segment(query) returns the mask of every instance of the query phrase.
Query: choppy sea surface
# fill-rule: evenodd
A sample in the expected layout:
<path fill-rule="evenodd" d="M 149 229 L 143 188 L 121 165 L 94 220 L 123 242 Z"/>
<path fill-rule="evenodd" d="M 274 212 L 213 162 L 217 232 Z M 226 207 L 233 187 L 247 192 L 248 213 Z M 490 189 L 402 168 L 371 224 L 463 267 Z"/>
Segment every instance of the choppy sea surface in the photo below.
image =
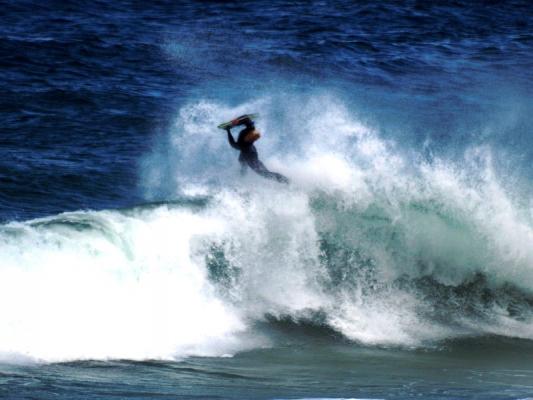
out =
<path fill-rule="evenodd" d="M 8 399 L 301 399 L 326 398 L 408 399 L 533 399 L 533 155 L 533 7 L 529 1 L 400 1 L 182 2 L 6 0 L 0 15 L 0 327 L 0 397 Z M 239 173 L 238 157 L 217 125 L 245 113 L 260 113 L 257 125 L 263 136 L 256 144 L 263 163 L 291 178 L 290 186 Z"/>

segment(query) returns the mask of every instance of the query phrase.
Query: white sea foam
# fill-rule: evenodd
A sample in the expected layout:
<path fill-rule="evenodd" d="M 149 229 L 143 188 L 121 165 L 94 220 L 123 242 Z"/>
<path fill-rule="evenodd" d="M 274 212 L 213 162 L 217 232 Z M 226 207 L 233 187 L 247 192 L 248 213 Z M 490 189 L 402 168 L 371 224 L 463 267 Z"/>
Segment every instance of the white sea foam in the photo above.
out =
<path fill-rule="evenodd" d="M 214 234 L 221 228 L 217 220 L 198 216 L 188 212 L 170 211 L 164 207 L 151 212 L 128 216 L 112 212 L 66 214 L 28 223 L 8 225 L 2 232 L 2 267 L 0 271 L 0 296 L 2 329 L 0 333 L 0 352 L 20 354 L 40 360 L 64 360 L 86 358 L 123 358 L 134 359 L 179 357 L 191 353 L 202 355 L 219 355 L 233 351 L 237 339 L 234 335 L 244 329 L 244 324 L 230 307 L 217 299 L 205 276 L 205 271 L 195 263 L 190 252 L 190 244 L 195 236 Z M 91 224 L 92 228 L 77 228 L 74 224 Z"/>
<path fill-rule="evenodd" d="M 533 224 L 527 209 L 521 210 L 507 188 L 501 185 L 494 168 L 489 147 L 475 147 L 466 151 L 461 161 L 435 160 L 431 163 L 414 164 L 392 143 L 383 140 L 375 129 L 362 124 L 357 116 L 336 98 L 326 94 L 320 94 L 307 99 L 303 96 L 263 98 L 233 111 L 233 115 L 261 108 L 262 116 L 257 125 L 265 133 L 258 145 L 262 158 L 269 167 L 288 175 L 294 183 L 289 191 L 252 175 L 247 177 L 243 186 L 255 188 L 246 199 L 246 218 L 253 221 L 246 237 L 255 238 L 259 233 L 261 246 L 247 245 L 250 252 L 238 253 L 233 261 L 250 274 L 265 274 L 271 261 L 250 267 L 247 260 L 250 253 L 255 260 L 262 251 L 260 247 L 285 236 L 275 230 L 261 229 L 267 216 L 262 209 L 272 210 L 263 198 L 276 199 L 283 209 L 271 212 L 269 218 L 284 212 L 295 198 L 300 198 L 301 221 L 306 221 L 306 250 L 313 273 L 324 277 L 325 273 L 314 256 L 321 253 L 315 242 L 323 232 L 338 232 L 346 245 L 364 249 L 367 256 L 375 260 L 376 276 L 381 282 L 389 283 L 404 275 L 412 277 L 430 276 L 443 284 L 457 285 L 481 271 L 496 285 L 509 282 L 528 292 L 533 288 Z M 449 329 L 420 317 L 431 310 L 415 294 L 389 288 L 379 294 L 357 296 L 356 292 L 333 297 L 316 287 L 309 306 L 329 310 L 330 323 L 354 339 L 367 343 L 396 343 L 412 345 L 461 333 L 471 333 L 471 327 Z M 208 124 L 187 124 L 185 130 L 191 135 L 198 131 L 204 132 L 191 148 L 176 131 L 170 137 L 179 137 L 175 153 L 185 151 L 189 160 L 205 160 L 225 168 L 209 171 L 231 187 L 240 186 L 235 153 L 228 148 L 225 137 L 213 136 L 213 125 L 231 115 L 227 108 L 215 103 L 198 102 L 183 108 L 178 119 L 183 120 L 183 114 L 207 116 Z M 335 205 L 332 210 L 315 210 L 302 204 L 313 201 L 320 195 Z M 287 268 L 310 279 L 295 256 L 284 259 Z M 361 226 L 374 214 L 385 221 L 383 225 Z M 190 170 L 187 179 L 203 180 L 205 176 Z M 290 233 L 292 226 L 285 216 L 278 221 Z M 233 199 L 234 205 L 244 201 L 238 197 Z M 394 235 L 397 243 L 388 243 Z M 175 193 L 189 185 L 175 188 Z M 192 163 L 185 161 L 185 169 Z"/>
<path fill-rule="evenodd" d="M 133 210 L 69 213 L 34 221 L 9 224 L 0 228 L 0 352 L 3 358 L 24 357 L 49 361 L 94 358 L 178 358 L 190 355 L 226 356 L 241 350 L 270 344 L 253 326 L 266 315 L 313 319 L 317 313 L 323 316 L 321 322 L 364 344 L 418 346 L 456 335 L 493 333 L 533 339 L 533 324 L 526 314 L 518 321 L 503 307 L 486 308 L 483 322 L 450 308 L 450 322 L 433 319 L 435 303 L 420 293 L 396 282 L 427 277 L 442 285 L 460 285 L 481 271 L 495 288 L 507 282 L 530 294 L 533 287 L 533 231 L 530 210 L 522 210 L 499 182 L 491 162 L 491 148 L 471 148 L 460 165 L 442 160 L 413 167 L 393 144 L 382 140 L 376 130 L 365 126 L 350 110 L 332 96 L 320 95 L 311 100 L 267 98 L 235 108 L 203 100 L 181 108 L 174 128 L 143 162 L 143 183 L 148 198 L 173 200 L 203 195 L 206 206 L 175 205 L 150 206 Z M 221 121 L 257 109 L 264 110 L 257 126 L 265 134 L 258 144 L 260 155 L 268 167 L 288 175 L 294 184 L 286 186 L 250 174 L 240 179 L 236 153 L 229 148 L 224 133 L 213 128 Z M 214 249 L 221 251 L 229 277 L 224 283 L 209 275 Z M 340 260 L 327 262 L 326 240 L 342 250 L 332 255 Z M 451 302 L 455 299 L 439 299 L 438 303 Z"/>

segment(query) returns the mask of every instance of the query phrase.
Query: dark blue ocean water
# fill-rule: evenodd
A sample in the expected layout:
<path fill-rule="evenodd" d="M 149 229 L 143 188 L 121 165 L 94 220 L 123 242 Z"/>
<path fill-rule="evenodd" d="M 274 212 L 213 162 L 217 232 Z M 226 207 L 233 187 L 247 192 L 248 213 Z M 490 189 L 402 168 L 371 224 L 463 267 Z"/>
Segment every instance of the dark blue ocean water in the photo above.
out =
<path fill-rule="evenodd" d="M 525 398 L 533 395 L 533 216 L 531 183 L 533 178 L 533 5 L 528 1 L 359 1 L 192 1 L 45 1 L 9 0 L 0 2 L 0 154 L 0 331 L 0 395 L 4 398 L 305 398 L 317 397 L 428 398 Z M 288 190 L 239 172 L 236 157 L 215 125 L 247 112 L 259 112 L 264 138 L 258 145 L 261 158 L 295 182 Z"/>
<path fill-rule="evenodd" d="M 480 140 L 500 140 L 521 158 L 518 167 L 529 167 L 532 155 L 528 134 L 531 128 L 532 43 L 531 6 L 528 1 L 490 2 L 379 2 L 273 2 L 152 2 L 146 5 L 136 2 L 61 2 L 6 1 L 1 21 L 1 73 L 3 85 L 0 108 L 2 114 L 1 219 L 7 221 L 87 208 L 96 209 L 134 204 L 144 198 L 139 189 L 139 158 L 150 149 L 156 135 L 168 129 L 180 105 L 194 98 L 215 98 L 234 104 L 268 93 L 298 92 L 313 96 L 313 89 L 334 90 L 361 107 L 364 116 L 396 135 L 435 139 L 434 147 L 477 139 L 485 122 L 504 125 Z M 509 125 L 497 121 L 513 113 Z"/>

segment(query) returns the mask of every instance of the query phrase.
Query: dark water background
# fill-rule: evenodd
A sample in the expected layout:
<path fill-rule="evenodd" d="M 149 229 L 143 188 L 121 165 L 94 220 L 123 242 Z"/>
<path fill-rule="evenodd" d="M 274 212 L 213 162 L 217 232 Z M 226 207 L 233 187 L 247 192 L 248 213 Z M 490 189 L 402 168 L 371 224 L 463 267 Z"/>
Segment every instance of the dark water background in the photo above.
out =
<path fill-rule="evenodd" d="M 30 1 L 6 1 L 1 19 L 1 73 L 3 85 L 0 107 L 2 119 L 1 220 L 24 219 L 70 210 L 107 208 L 134 204 L 143 198 L 138 189 L 139 159 L 151 147 L 154 136 L 169 126 L 180 103 L 200 96 L 220 98 L 234 104 L 278 87 L 303 92 L 322 87 L 334 89 L 362 107 L 368 118 L 393 133 L 419 142 L 431 136 L 435 147 L 464 146 L 466 142 L 480 139 L 479 124 L 515 112 L 515 120 L 480 140 L 499 141 L 510 147 L 519 160 L 516 167 L 528 170 L 533 155 L 528 135 L 531 125 L 532 45 L 531 6 L 528 1 L 490 2 L 362 2 L 290 2 L 286 3 L 240 2 L 141 2 Z"/>
<path fill-rule="evenodd" d="M 0 74 L 2 85 L 0 100 L 0 220 L 3 224 L 50 216 L 66 211 L 124 209 L 151 201 L 166 202 L 175 199 L 162 189 L 148 195 L 143 180 L 148 156 L 165 145 L 165 135 L 174 125 L 179 109 L 194 101 L 215 101 L 229 108 L 270 96 L 292 103 L 329 93 L 355 111 L 363 122 L 375 128 L 414 164 L 440 158 L 459 160 L 470 146 L 488 146 L 502 187 L 509 189 L 529 216 L 522 225 L 531 228 L 531 204 L 533 104 L 533 7 L 530 1 L 442 1 L 360 2 L 340 1 L 242 2 L 34 1 L 0 1 Z M 533 396 L 533 350 L 529 333 L 493 335 L 437 341 L 428 346 L 365 346 L 315 322 L 305 325 L 289 314 L 288 320 L 254 328 L 273 337 L 276 345 L 238 353 L 233 357 L 194 357 L 172 361 L 90 360 L 37 364 L 27 362 L 30 351 L 0 365 L 0 397 L 9 399 L 36 398 L 309 398 L 313 397 L 424 398 L 524 398 Z M 531 326 L 532 286 L 525 282 L 521 289 L 494 283 L 489 272 L 478 280 L 469 276 L 459 285 L 417 281 L 412 286 L 441 318 L 474 315 L 473 323 L 505 293 L 505 307 L 515 320 Z M 210 159 L 200 159 L 195 169 L 207 168 Z M 72 229 L 83 232 L 85 221 L 81 222 Z M 526 254 L 523 266 L 533 269 Z M 10 244 L 10 231 L 1 239 Z M 279 152 L 293 151 L 282 145 Z M 166 149 L 171 157 L 181 155 Z"/>

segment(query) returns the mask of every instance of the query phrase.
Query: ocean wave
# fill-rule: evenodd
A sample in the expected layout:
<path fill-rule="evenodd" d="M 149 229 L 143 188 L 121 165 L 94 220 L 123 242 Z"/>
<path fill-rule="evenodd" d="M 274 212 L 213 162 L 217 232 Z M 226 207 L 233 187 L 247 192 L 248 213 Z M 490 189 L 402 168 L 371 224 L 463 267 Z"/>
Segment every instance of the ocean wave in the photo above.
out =
<path fill-rule="evenodd" d="M 460 163 L 435 158 L 430 162 L 414 162 L 392 142 L 385 141 L 336 98 L 321 96 L 288 109 L 276 99 L 264 98 L 236 109 L 204 100 L 182 108 L 174 128 L 144 163 L 144 186 L 151 203 L 123 210 L 82 211 L 3 225 L 0 229 L 0 321 L 0 352 L 3 358 L 22 357 L 47 361 L 83 359 L 175 359 L 192 355 L 227 356 L 251 348 L 275 345 L 275 340 L 259 322 L 290 320 L 327 328 L 350 340 L 365 345 L 413 347 L 432 346 L 442 340 L 468 336 L 498 335 L 533 339 L 533 250 L 533 226 L 527 202 L 501 183 L 493 166 L 490 147 L 469 148 Z M 225 135 L 213 136 L 215 123 L 249 109 L 264 109 L 258 128 L 268 133 L 283 125 L 282 139 L 265 135 L 260 151 L 268 166 L 290 176 L 293 184 L 287 187 L 254 176 L 238 177 L 236 155 L 228 150 Z"/>

